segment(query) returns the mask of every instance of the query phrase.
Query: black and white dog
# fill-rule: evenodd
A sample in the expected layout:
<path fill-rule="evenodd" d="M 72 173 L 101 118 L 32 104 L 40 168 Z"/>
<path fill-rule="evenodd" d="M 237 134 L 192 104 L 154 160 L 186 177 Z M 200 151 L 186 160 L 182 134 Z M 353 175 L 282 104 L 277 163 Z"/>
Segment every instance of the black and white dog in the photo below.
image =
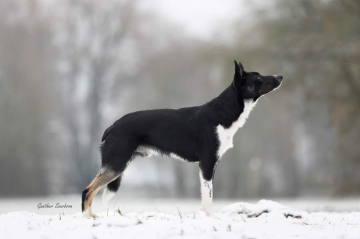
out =
<path fill-rule="evenodd" d="M 198 163 L 200 170 L 201 189 L 203 210 L 208 216 L 211 212 L 213 194 L 212 181 L 216 166 L 222 156 L 228 149 L 233 147 L 233 137 L 237 130 L 243 126 L 251 111 L 261 96 L 279 87 L 282 81 L 282 76 L 278 75 L 272 76 L 263 76 L 256 72 L 245 72 L 242 64 L 235 61 L 235 74 L 232 83 L 218 97 L 203 105 L 194 107 L 182 108 L 176 110 L 170 109 L 164 109 L 140 111 L 128 114 L 118 120 L 104 132 L 100 149 L 102 158 L 102 168 L 90 185 L 82 191 L 82 209 L 84 217 L 96 217 L 91 212 L 91 204 L 94 197 L 101 188 L 106 186 L 103 196 L 104 201 L 109 200 L 119 188 L 123 172 L 134 157 L 139 156 L 148 156 L 157 154 L 190 162 Z"/>

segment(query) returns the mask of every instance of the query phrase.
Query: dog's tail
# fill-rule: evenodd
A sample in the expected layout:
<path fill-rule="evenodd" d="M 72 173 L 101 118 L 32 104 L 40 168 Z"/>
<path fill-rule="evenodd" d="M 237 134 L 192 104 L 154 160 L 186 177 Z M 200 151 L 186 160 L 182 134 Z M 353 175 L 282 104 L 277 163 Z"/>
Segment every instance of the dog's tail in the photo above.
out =
<path fill-rule="evenodd" d="M 108 184 L 104 190 L 102 198 L 103 204 L 106 205 L 109 200 L 113 197 L 119 188 L 120 186 L 122 176 L 120 174 L 120 176 Z"/>

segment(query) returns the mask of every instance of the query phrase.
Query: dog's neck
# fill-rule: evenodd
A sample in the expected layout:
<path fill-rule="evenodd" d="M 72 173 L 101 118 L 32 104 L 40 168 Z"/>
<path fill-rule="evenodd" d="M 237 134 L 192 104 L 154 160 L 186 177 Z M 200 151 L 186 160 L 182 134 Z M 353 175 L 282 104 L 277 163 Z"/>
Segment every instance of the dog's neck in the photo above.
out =
<path fill-rule="evenodd" d="M 250 112 L 257 102 L 242 100 L 242 98 L 232 85 L 227 88 L 217 97 L 208 103 L 209 106 L 215 114 L 214 113 L 216 122 L 214 123 L 222 125 L 225 129 L 231 127 L 235 122 L 240 127 L 242 127 L 246 120 Z"/>
<path fill-rule="evenodd" d="M 222 156 L 228 149 L 233 147 L 233 138 L 238 129 L 242 127 L 245 123 L 251 111 L 256 104 L 253 100 L 238 100 L 242 96 L 237 95 L 235 90 L 230 87 L 223 92 L 220 96 L 213 100 L 213 109 L 215 112 L 215 118 L 218 120 L 215 122 L 216 126 L 216 131 L 219 143 L 217 154 L 219 160 Z"/>

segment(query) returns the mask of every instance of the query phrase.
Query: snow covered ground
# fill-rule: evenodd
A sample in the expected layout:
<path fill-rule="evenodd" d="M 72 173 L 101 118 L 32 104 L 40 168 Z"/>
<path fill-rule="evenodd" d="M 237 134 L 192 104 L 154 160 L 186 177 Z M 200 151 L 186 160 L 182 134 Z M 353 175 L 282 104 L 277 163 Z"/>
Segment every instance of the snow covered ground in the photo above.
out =
<path fill-rule="evenodd" d="M 219 209 L 210 217 L 206 217 L 202 211 L 186 212 L 180 207 L 173 208 L 172 212 L 163 212 L 161 205 L 156 205 L 154 210 L 135 211 L 129 212 L 115 208 L 99 214 L 100 218 L 96 219 L 82 219 L 80 213 L 69 214 L 63 213 L 48 215 L 43 215 L 30 212 L 10 212 L 0 215 L 0 238 L 112 238 L 234 238 L 317 238 L 360 238 L 360 212 L 343 211 L 331 210 L 333 212 L 309 212 L 280 204 L 276 202 L 266 200 L 262 200 L 256 203 L 248 203 L 242 202 L 230 204 Z M 152 207 L 155 205 L 147 205 Z"/>

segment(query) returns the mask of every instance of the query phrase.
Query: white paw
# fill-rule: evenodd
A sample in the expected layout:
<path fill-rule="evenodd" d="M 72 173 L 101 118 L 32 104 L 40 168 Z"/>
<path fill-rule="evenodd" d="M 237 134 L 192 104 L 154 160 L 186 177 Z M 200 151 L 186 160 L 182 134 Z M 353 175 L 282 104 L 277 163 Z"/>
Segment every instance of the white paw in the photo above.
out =
<path fill-rule="evenodd" d="M 207 210 L 201 209 L 202 210 L 198 211 L 199 217 L 211 217 L 213 214 L 211 210 Z"/>
<path fill-rule="evenodd" d="M 94 218 L 98 218 L 100 217 L 95 214 L 91 212 L 91 208 L 88 208 L 87 210 L 82 213 L 82 217 L 85 218 L 89 219 Z"/>

